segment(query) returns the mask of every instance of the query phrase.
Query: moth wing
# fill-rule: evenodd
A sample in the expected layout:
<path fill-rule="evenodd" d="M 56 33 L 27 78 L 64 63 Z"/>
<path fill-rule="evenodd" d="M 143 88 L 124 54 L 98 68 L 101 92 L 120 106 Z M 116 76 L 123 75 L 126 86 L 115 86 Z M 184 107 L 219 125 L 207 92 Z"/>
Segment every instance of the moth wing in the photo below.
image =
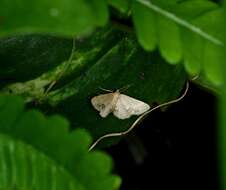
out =
<path fill-rule="evenodd" d="M 150 106 L 147 104 L 141 101 L 128 96 L 123 94 L 120 94 L 117 102 L 113 113 L 117 118 L 122 119 L 126 119 L 132 116 L 133 115 L 139 115 L 145 112 L 150 109 Z"/>
<path fill-rule="evenodd" d="M 114 97 L 114 93 L 106 93 L 108 94 L 104 94 L 96 96 L 91 99 L 91 102 L 93 106 L 96 110 L 100 111 L 100 115 L 103 117 L 106 117 L 112 110 L 112 101 Z"/>

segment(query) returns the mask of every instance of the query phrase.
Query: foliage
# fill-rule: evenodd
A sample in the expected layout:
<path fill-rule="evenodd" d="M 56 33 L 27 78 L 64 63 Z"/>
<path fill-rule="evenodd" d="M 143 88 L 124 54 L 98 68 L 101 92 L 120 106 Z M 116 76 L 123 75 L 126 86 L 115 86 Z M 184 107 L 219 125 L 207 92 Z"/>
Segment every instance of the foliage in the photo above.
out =
<path fill-rule="evenodd" d="M 183 62 L 187 72 L 192 75 L 202 74 L 204 73 L 208 80 L 217 85 L 222 84 L 221 64 L 223 49 L 223 37 L 222 28 L 224 21 L 222 8 L 213 2 L 205 0 L 186 0 L 182 1 L 176 0 L 171 1 L 157 0 L 150 1 L 146 0 L 124 1 L 126 0 L 109 0 L 108 3 L 126 15 L 128 14 L 132 16 L 138 40 L 145 50 L 152 51 L 158 46 L 161 54 L 168 62 L 173 64 Z M 0 5 L 1 19 L 2 17 L 0 35 L 4 36 L 19 33 L 49 33 L 62 36 L 71 36 L 90 33 L 97 26 L 104 26 L 107 22 L 109 17 L 109 13 L 106 0 L 93 0 L 89 3 L 84 0 L 66 1 L 61 0 L 53 5 L 51 1 L 47 3 L 43 1 L 15 1 L 12 5 L 11 1 L 3 0 Z M 170 33 L 170 39 L 168 36 Z"/>
<path fill-rule="evenodd" d="M 24 97 L 28 107 L 38 108 L 49 115 L 56 113 L 66 116 L 70 120 L 72 132 L 68 132 L 69 128 L 67 121 L 60 116 L 54 116 L 46 117 L 38 111 L 25 111 L 23 103 L 17 97 L 5 96 L 0 96 L 0 132 L 1 170 L 5 178 L 0 179 L 0 187 L 9 188 L 31 187 L 36 186 L 41 189 L 46 182 L 46 189 L 54 185 L 58 187 L 71 185 L 79 189 L 117 189 L 119 185 L 119 179 L 109 174 L 111 167 L 111 162 L 108 156 L 99 152 L 87 153 L 87 149 L 91 142 L 90 136 L 84 130 L 88 130 L 94 139 L 103 135 L 128 129 L 137 117 L 126 120 L 119 120 L 111 116 L 105 119 L 101 118 L 90 104 L 90 99 L 101 92 L 98 87 L 114 90 L 129 86 L 125 93 L 153 105 L 162 103 L 178 97 L 189 75 L 194 76 L 199 75 L 198 84 L 221 94 L 223 77 L 222 73 L 224 38 L 222 27 L 224 23 L 222 6 L 207 0 L 173 0 L 169 1 L 161 0 L 63 0 L 54 1 L 34 0 L 16 0 L 12 2 L 7 0 L 1 0 L 0 5 L 0 93 L 5 94 L 16 94 Z M 39 184 L 39 169 L 45 166 L 46 173 L 55 172 L 53 179 Z M 31 174 L 33 181 L 28 181 Z M 74 128 L 83 128 L 78 131 Z"/>
<path fill-rule="evenodd" d="M 97 88 L 102 87 L 113 90 L 133 84 L 125 93 L 152 104 L 164 102 L 177 97 L 181 90 L 186 77 L 182 67 L 166 65 L 156 51 L 152 54 L 141 50 L 133 33 L 127 31 L 123 31 L 123 27 L 117 29 L 109 23 L 106 27 L 107 14 L 107 2 L 93 0 L 91 4 L 81 0 L 75 2 L 77 6 L 82 8 L 86 7 L 86 11 L 83 11 L 84 17 L 77 17 L 73 21 L 69 16 L 73 17 L 77 14 L 78 8 L 73 9 L 73 13 L 69 14 L 72 10 L 69 2 L 63 6 L 56 6 L 59 13 L 66 11 L 65 18 L 56 16 L 55 20 L 48 17 L 30 17 L 32 25 L 18 20 L 18 25 L 13 24 L 7 27 L 2 26 L 1 36 L 27 32 L 46 33 L 62 36 L 71 36 L 83 34 L 73 39 L 68 39 L 46 35 L 21 35 L 0 39 L 0 57 L 5 61 L 1 68 L 2 92 L 6 93 L 20 94 L 24 96 L 28 102 L 33 101 L 41 102 L 40 107 L 50 113 L 60 113 L 68 117 L 72 124 L 73 128 L 87 128 L 95 139 L 107 133 L 124 130 L 129 127 L 135 118 L 123 121 L 110 117 L 104 120 L 100 118 L 90 105 L 90 97 L 101 93 Z M 139 0 L 131 1 L 112 0 L 108 3 L 122 13 L 114 14 L 113 20 L 119 18 L 127 20 L 133 19 L 137 39 L 144 49 L 152 51 L 158 46 L 161 54 L 168 62 L 174 64 L 183 62 L 187 72 L 193 75 L 201 74 L 198 83 L 211 89 L 219 89 L 221 75 L 219 67 L 221 63 L 221 41 L 222 37 L 221 26 L 221 7 L 214 3 L 205 0 L 173 1 L 156 0 L 151 2 Z M 37 7 L 46 6 L 41 10 L 53 9 L 39 1 Z M 9 11 L 5 17 L 11 19 L 16 19 L 14 14 Z M 55 27 L 47 27 L 48 31 L 42 30 L 44 25 L 49 25 L 50 20 Z M 86 33 L 88 26 L 83 23 L 88 23 L 93 32 Z M 15 5 L 11 5 L 8 1 L 4 1 L 8 7 L 13 9 Z M 81 116 L 87 114 L 88 119 L 84 120 Z M 95 31 L 95 26 L 105 26 Z M 96 5 L 100 5 L 96 11 L 93 10 Z M 56 82 L 52 89 L 48 86 Z M 57 18 L 66 21 L 58 22 Z M 38 14 L 37 10 L 30 14 Z M 71 26 L 69 31 L 68 26 L 71 21 Z M 31 19 L 38 19 L 34 23 Z M 27 6 L 33 7 L 28 2 Z M 89 15 L 93 15 L 91 21 Z M 18 12 L 23 11 L 18 8 Z M 42 23 L 42 26 L 36 25 Z"/>
<path fill-rule="evenodd" d="M 64 61 L 68 58 L 71 52 L 72 44 L 70 39 L 67 39 L 41 35 L 22 35 L 18 36 L 10 37 L 0 39 L 0 46 L 1 68 L 0 73 L 1 87 L 9 83 L 20 82 L 27 81 L 39 76 L 43 73 L 47 71 L 52 69 Z"/>
<path fill-rule="evenodd" d="M 120 183 L 119 178 L 110 174 L 112 162 L 109 156 L 102 152 L 96 151 L 88 153 L 88 148 L 91 142 L 91 137 L 83 130 L 69 131 L 69 124 L 64 118 L 57 116 L 46 117 L 36 110 L 25 111 L 24 105 L 22 99 L 14 96 L 4 96 L 0 95 L 0 141 L 0 171 L 1 175 L 0 184 L 1 189 L 34 189 L 53 189 L 51 188 L 61 189 L 117 189 Z"/>
<path fill-rule="evenodd" d="M 220 84 L 222 80 L 221 69 L 223 49 L 223 33 L 222 26 L 224 22 L 222 18 L 223 14 L 222 9 L 215 4 L 207 1 L 198 1 L 194 0 L 190 1 L 185 1 L 181 3 L 174 2 L 168 3 L 167 7 L 162 1 L 152 1 L 154 4 L 141 0 L 140 0 L 134 4 L 133 9 L 134 22 L 137 30 L 138 38 L 143 47 L 148 50 L 153 50 L 157 44 L 162 55 L 169 63 L 175 64 L 183 61 L 183 62 L 188 73 L 192 75 L 196 75 L 200 73 L 200 71 L 205 72 L 207 78 L 214 83 L 218 85 Z M 156 6 L 161 4 L 163 8 Z M 171 37 L 167 37 L 169 33 Z"/>
<path fill-rule="evenodd" d="M 5 0 L 3 0 L 0 5 L 1 19 L 1 35 L 6 35 L 18 33 L 49 33 L 66 36 L 66 35 L 71 36 L 77 34 L 86 33 L 92 30 L 92 27 L 106 24 L 108 18 L 107 5 L 104 0 L 91 0 L 89 3 L 83 0 L 70 0 L 66 1 L 62 0 L 56 1 L 39 1 L 17 0 L 13 2 Z"/>

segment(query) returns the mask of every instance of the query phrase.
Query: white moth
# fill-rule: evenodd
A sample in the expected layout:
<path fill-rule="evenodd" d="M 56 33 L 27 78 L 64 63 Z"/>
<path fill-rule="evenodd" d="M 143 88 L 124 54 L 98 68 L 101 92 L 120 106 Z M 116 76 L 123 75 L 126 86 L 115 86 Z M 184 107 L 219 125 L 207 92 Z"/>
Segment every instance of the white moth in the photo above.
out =
<path fill-rule="evenodd" d="M 112 112 L 117 118 L 122 119 L 126 119 L 132 116 L 133 115 L 140 115 L 150 109 L 149 105 L 141 101 L 128 96 L 120 93 L 118 89 L 116 92 L 109 93 L 96 96 L 91 99 L 91 102 L 95 109 L 99 111 L 101 116 L 101 117 L 105 118 L 106 117 Z"/>

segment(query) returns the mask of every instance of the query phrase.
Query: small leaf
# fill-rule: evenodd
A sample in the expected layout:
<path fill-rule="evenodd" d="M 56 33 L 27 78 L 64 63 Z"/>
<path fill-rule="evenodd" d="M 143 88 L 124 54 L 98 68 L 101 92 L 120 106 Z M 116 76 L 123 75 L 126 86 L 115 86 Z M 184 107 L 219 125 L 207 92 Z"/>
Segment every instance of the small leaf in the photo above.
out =
<path fill-rule="evenodd" d="M 157 17 L 157 28 L 158 32 L 159 48 L 162 55 L 168 62 L 173 64 L 177 63 L 181 61 L 183 55 L 182 48 L 180 31 L 178 26 L 177 25 L 177 24 L 170 20 L 159 15 Z"/>
<path fill-rule="evenodd" d="M 107 0 L 88 0 L 88 2 L 87 2 L 91 7 L 95 20 L 97 26 L 102 26 L 106 24 L 108 20 L 109 16 L 107 2 Z"/>
<path fill-rule="evenodd" d="M 212 82 L 217 86 L 221 85 L 223 80 L 222 75 L 222 66 L 224 63 L 224 59 L 223 54 L 224 48 L 223 46 L 219 46 L 210 42 L 211 41 L 205 41 L 204 48 L 203 65 L 205 74 L 208 80 Z M 216 36 L 223 41 L 224 37 L 224 32 L 223 27 L 225 22 L 224 21 L 223 10 L 221 9 L 215 9 L 199 17 L 193 21 L 196 24 L 200 25 L 200 26 L 203 30 L 208 31 L 209 34 Z"/>
<path fill-rule="evenodd" d="M 204 15 L 212 10 L 218 9 L 220 7 L 215 2 L 204 0 L 186 0 L 184 1 L 179 1 L 179 3 L 174 4 L 171 9 L 176 15 L 178 15 L 183 18 L 187 20 L 193 21 L 192 20 L 197 18 L 201 16 L 202 15 Z"/>
<path fill-rule="evenodd" d="M 224 49 L 220 47 L 218 47 L 210 43 L 206 43 L 205 46 L 204 63 L 204 70 L 208 79 L 211 81 L 215 81 L 214 82 L 217 86 L 222 85 L 223 75 L 222 70 L 222 66 L 224 63 Z"/>
<path fill-rule="evenodd" d="M 132 9 L 133 13 L 132 15 L 133 17 L 134 24 L 136 31 L 139 43 L 144 47 L 144 49 L 151 51 L 155 49 L 156 47 L 157 40 L 156 37 L 156 27 L 155 20 L 156 18 L 154 13 L 150 10 L 141 4 L 134 1 Z"/>
<path fill-rule="evenodd" d="M 198 26 L 204 31 L 210 35 L 211 35 L 217 38 L 221 44 L 214 43 L 216 46 L 223 47 L 224 33 L 223 27 L 225 22 L 224 19 L 224 13 L 222 8 L 218 7 L 217 9 L 211 10 L 200 16 L 196 18 L 192 21 L 193 24 Z M 209 40 L 206 41 L 211 43 L 213 43 Z"/>
<path fill-rule="evenodd" d="M 186 71 L 190 74 L 194 76 L 199 74 L 203 65 L 203 61 L 204 45 L 204 40 L 202 39 L 196 34 L 189 32 L 186 30 L 182 30 L 183 32 L 183 45 L 184 59 L 184 63 Z"/>

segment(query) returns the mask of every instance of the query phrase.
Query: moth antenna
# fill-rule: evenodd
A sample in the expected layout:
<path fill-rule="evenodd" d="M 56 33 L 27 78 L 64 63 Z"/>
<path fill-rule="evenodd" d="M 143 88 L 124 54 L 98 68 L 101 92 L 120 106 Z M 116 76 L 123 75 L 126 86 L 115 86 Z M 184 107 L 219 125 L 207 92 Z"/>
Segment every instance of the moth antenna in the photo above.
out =
<path fill-rule="evenodd" d="M 125 86 L 117 90 L 119 90 L 119 92 L 122 92 L 128 90 L 132 85 L 133 84 L 129 84 Z"/>
<path fill-rule="evenodd" d="M 189 87 L 189 82 L 187 81 L 185 90 L 183 94 L 178 98 L 161 104 L 147 111 L 138 117 L 135 121 L 130 127 L 130 128 L 126 130 L 127 131 L 113 133 L 107 134 L 97 139 L 90 147 L 88 151 L 90 151 L 102 140 L 109 137 L 113 137 L 122 136 L 127 134 L 134 129 L 134 127 L 138 125 L 142 120 L 143 119 L 149 114 L 155 110 L 168 105 L 176 103 L 182 100 L 186 95 L 188 91 Z"/>
<path fill-rule="evenodd" d="M 114 92 L 112 90 L 106 89 L 101 87 L 97 87 L 100 89 L 107 92 Z"/>

